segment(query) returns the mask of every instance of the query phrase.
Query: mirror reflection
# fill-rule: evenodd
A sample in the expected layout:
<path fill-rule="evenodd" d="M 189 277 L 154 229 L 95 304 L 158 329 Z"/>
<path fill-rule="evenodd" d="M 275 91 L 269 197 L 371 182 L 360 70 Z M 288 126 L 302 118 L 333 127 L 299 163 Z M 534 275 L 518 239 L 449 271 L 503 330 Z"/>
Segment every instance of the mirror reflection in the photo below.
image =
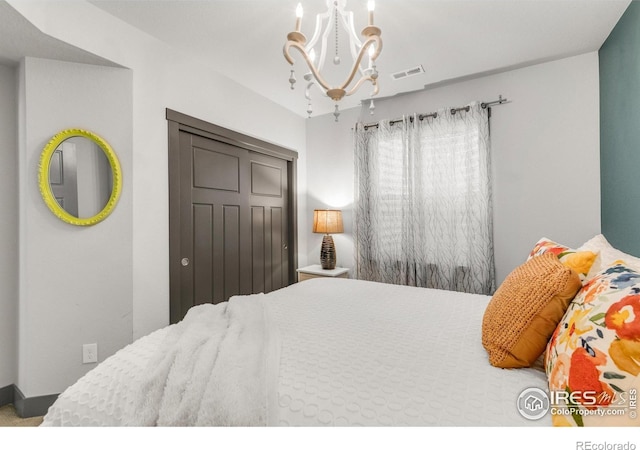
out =
<path fill-rule="evenodd" d="M 78 218 L 91 218 L 100 213 L 108 203 L 113 189 L 113 181 L 112 170 L 106 155 L 100 146 L 92 140 L 81 136 L 73 136 L 61 142 L 54 151 L 49 162 L 49 185 L 55 199 L 62 209 L 71 215 Z"/>

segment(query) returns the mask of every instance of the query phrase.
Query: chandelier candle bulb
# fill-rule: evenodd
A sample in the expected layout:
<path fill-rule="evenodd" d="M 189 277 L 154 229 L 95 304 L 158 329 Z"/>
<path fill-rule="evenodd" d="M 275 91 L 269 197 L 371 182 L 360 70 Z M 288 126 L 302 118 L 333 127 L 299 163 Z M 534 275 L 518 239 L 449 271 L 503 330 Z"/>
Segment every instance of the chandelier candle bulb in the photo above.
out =
<path fill-rule="evenodd" d="M 295 30 L 296 32 L 300 32 L 301 28 L 301 20 L 303 16 L 303 8 L 300 2 L 297 6 L 296 9 L 296 21 Z"/>
<path fill-rule="evenodd" d="M 367 5 L 368 9 L 368 24 L 369 26 L 373 26 L 374 22 L 374 15 L 373 17 L 375 6 L 375 1 L 373 0 L 369 0 Z"/>

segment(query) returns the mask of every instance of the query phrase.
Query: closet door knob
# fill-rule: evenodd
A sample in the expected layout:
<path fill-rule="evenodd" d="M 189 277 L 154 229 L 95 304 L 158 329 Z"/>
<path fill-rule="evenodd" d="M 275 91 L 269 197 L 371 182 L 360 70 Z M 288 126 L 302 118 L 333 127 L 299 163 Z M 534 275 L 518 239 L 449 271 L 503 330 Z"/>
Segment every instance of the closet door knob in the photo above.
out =
<path fill-rule="evenodd" d="M 190 262 L 189 258 L 182 258 L 181 261 L 181 265 L 185 267 L 189 265 L 190 263 Z"/>

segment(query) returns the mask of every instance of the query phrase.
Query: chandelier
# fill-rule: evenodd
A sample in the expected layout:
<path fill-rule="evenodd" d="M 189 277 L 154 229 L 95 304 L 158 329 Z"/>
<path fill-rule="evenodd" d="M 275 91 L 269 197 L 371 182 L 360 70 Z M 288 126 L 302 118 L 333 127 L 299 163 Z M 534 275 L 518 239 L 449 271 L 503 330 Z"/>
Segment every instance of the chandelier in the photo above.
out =
<path fill-rule="evenodd" d="M 360 32 L 365 41 L 360 41 L 354 27 L 353 12 L 345 11 L 346 0 L 327 0 L 327 12 L 316 15 L 316 26 L 314 34 L 307 44 L 306 36 L 301 32 L 301 24 L 303 13 L 302 5 L 298 4 L 296 11 L 296 19 L 295 30 L 289 33 L 283 51 L 285 59 L 293 66 L 294 60 L 291 55 L 291 49 L 297 49 L 304 59 L 310 71 L 303 76 L 307 83 L 305 94 L 308 104 L 307 112 L 310 118 L 312 112 L 311 95 L 311 88 L 315 86 L 325 95 L 336 102 L 334 114 L 336 122 L 340 114 L 337 102 L 346 96 L 353 95 L 365 82 L 370 82 L 373 87 L 371 98 L 379 93 L 379 87 L 377 82 L 378 74 L 375 63 L 382 49 L 381 31 L 379 27 L 374 26 L 373 15 L 375 5 L 373 0 L 368 0 L 368 25 Z M 329 50 L 329 40 L 335 35 L 335 54 L 333 58 L 334 65 L 338 65 L 342 62 L 338 52 L 338 24 L 341 24 L 349 39 L 349 50 L 353 60 L 351 68 L 343 82 L 336 86 L 329 85 L 321 73 Z M 292 90 L 296 81 L 295 72 L 292 68 L 289 80 Z M 315 48 L 320 40 L 319 58 L 316 66 L 316 58 L 317 54 Z M 365 53 L 368 57 L 368 65 L 362 66 Z M 373 112 L 374 106 L 372 98 L 369 109 Z"/>

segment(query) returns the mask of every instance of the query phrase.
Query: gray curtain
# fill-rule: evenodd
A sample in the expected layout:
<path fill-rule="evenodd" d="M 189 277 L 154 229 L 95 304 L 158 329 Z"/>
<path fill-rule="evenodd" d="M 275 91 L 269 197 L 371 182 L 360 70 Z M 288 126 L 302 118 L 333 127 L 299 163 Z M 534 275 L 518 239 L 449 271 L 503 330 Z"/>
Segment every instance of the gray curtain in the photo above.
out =
<path fill-rule="evenodd" d="M 354 219 L 355 267 L 357 279 L 485 294 L 491 294 L 495 289 L 495 275 L 493 249 L 492 208 L 489 129 L 488 112 L 475 103 L 453 115 L 450 108 L 438 111 L 435 118 L 406 117 L 400 122 L 381 121 L 377 128 L 357 124 L 355 131 L 355 187 L 356 199 Z"/>

